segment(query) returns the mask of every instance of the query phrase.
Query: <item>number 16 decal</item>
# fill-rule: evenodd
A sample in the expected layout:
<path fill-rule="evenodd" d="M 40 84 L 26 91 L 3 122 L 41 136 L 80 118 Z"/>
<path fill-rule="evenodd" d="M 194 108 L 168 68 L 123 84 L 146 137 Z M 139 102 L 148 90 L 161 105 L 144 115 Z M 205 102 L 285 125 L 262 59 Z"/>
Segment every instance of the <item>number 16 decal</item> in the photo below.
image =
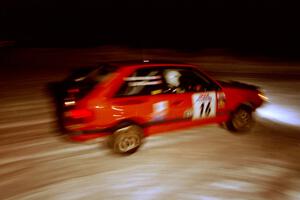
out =
<path fill-rule="evenodd" d="M 213 117 L 216 115 L 216 93 L 214 92 L 209 92 L 205 93 L 196 93 L 192 95 L 193 113 L 193 119 L 199 119 Z"/>

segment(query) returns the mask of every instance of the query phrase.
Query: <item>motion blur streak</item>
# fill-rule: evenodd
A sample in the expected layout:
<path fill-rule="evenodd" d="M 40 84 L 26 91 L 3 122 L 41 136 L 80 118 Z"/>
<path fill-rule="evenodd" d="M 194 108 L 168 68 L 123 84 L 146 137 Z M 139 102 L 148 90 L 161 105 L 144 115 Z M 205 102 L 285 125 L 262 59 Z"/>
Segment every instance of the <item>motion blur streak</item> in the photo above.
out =
<path fill-rule="evenodd" d="M 104 143 L 90 143 L 79 144 L 70 142 L 61 135 L 55 126 L 55 112 L 51 97 L 45 92 L 45 88 L 49 83 L 58 81 L 64 77 L 72 66 L 87 66 L 94 63 L 116 59 L 140 59 L 140 52 L 134 49 L 115 47 L 101 47 L 93 49 L 10 49 L 0 64 L 1 68 L 7 70 L 0 81 L 0 199 L 19 200 L 79 200 L 83 199 L 94 200 L 104 199 L 115 200 L 150 199 L 161 200 L 168 199 L 227 200 L 245 199 L 254 200 L 300 200 L 300 137 L 299 130 L 289 124 L 299 125 L 300 101 L 299 88 L 300 62 L 284 68 L 288 64 L 275 62 L 261 62 L 253 58 L 249 61 L 241 57 L 233 58 L 220 51 L 186 53 L 162 49 L 144 50 L 144 58 L 169 59 L 201 64 L 215 77 L 222 79 L 243 81 L 260 86 L 264 89 L 271 102 L 257 110 L 256 124 L 249 134 L 235 135 L 216 125 L 199 127 L 183 130 L 174 131 L 170 134 L 162 134 L 147 138 L 141 150 L 130 156 L 118 156 L 111 153 Z M 275 73 L 280 74 L 280 78 L 274 78 Z M 251 74 L 255 70 L 260 76 Z M 100 109 L 104 105 L 98 105 Z"/>
<path fill-rule="evenodd" d="M 285 106 L 274 104 L 271 103 L 257 109 L 257 111 L 256 111 L 258 115 L 264 118 L 270 119 L 270 120 L 287 124 L 296 126 L 300 126 L 300 113 L 292 109 Z"/>

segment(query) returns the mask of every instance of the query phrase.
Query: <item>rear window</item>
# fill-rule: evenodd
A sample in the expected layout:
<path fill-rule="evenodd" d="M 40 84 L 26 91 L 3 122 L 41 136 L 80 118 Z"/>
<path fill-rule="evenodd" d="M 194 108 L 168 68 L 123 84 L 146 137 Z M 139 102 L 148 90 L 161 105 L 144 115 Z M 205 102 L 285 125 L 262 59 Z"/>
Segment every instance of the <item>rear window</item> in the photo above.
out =
<path fill-rule="evenodd" d="M 107 65 L 101 65 L 97 67 L 90 67 L 82 68 L 74 70 L 71 74 L 67 79 L 68 88 L 75 88 L 79 89 L 79 91 L 76 96 L 78 97 L 76 98 L 81 98 L 85 96 L 98 84 L 104 81 L 114 72 L 117 70 L 117 66 Z"/>
<path fill-rule="evenodd" d="M 74 80 L 77 82 L 84 81 L 82 82 L 88 81 L 92 81 L 98 83 L 100 83 L 101 82 L 111 74 L 116 71 L 117 68 L 115 66 L 107 65 L 102 65 L 98 67 L 93 69 L 91 67 L 90 71 L 86 71 L 86 74 Z"/>

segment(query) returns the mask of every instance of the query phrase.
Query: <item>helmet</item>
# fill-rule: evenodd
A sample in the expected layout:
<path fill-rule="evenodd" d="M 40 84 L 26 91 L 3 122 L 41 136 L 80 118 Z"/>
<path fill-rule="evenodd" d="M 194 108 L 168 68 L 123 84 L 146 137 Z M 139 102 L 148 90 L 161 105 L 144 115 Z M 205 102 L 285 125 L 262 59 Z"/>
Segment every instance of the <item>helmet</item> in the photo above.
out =
<path fill-rule="evenodd" d="M 177 70 L 166 70 L 165 73 L 165 77 L 166 81 L 170 86 L 177 87 L 180 85 L 179 79 L 181 75 Z"/>

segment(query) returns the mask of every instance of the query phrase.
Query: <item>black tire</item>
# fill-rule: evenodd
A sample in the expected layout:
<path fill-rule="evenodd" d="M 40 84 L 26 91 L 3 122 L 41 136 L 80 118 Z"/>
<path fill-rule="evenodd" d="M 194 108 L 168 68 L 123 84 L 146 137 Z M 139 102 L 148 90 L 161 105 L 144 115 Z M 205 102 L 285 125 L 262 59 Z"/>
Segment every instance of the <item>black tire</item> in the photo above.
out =
<path fill-rule="evenodd" d="M 229 121 L 227 121 L 225 125 L 226 125 L 227 129 L 233 132 L 244 132 L 248 131 L 252 128 L 253 124 L 252 109 L 251 107 L 245 106 L 241 106 L 234 112 L 232 114 Z"/>
<path fill-rule="evenodd" d="M 132 124 L 126 124 L 128 125 L 119 126 L 114 132 L 111 137 L 111 148 L 112 146 L 114 152 L 118 153 L 127 154 L 133 153 L 141 146 L 143 137 L 143 130 L 140 126 Z"/>

